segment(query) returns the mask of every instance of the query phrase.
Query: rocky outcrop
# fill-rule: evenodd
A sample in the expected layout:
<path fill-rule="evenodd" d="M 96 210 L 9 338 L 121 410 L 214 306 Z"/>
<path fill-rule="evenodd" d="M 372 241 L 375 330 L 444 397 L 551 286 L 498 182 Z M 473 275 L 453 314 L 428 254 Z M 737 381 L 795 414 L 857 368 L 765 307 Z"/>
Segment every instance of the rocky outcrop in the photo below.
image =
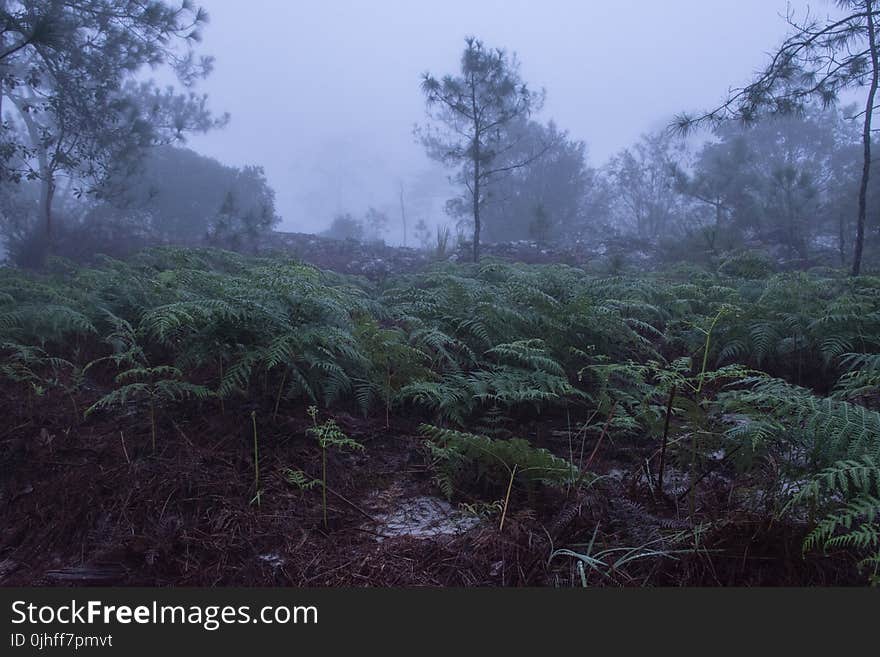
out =
<path fill-rule="evenodd" d="M 441 256 L 429 251 L 404 247 L 390 246 L 380 243 L 366 243 L 353 240 L 339 240 L 303 233 L 274 232 L 264 238 L 259 249 L 264 253 L 281 252 L 318 267 L 353 275 L 360 275 L 376 280 L 394 274 L 415 272 L 437 261 L 468 262 L 471 258 L 470 244 L 462 244 Z M 605 252 L 604 248 L 589 247 L 580 241 L 574 241 L 565 245 L 541 245 L 532 241 L 510 242 L 485 244 L 481 246 L 481 255 L 530 264 L 545 263 L 563 263 L 575 266 L 583 265 L 600 257 Z"/>
<path fill-rule="evenodd" d="M 264 237 L 259 250 L 264 253 L 276 253 L 280 252 L 317 267 L 347 274 L 360 275 L 373 279 L 380 279 L 392 273 L 404 273 L 417 271 L 434 261 L 426 251 L 410 248 L 389 246 L 381 243 L 366 243 L 351 239 L 337 240 L 311 234 L 279 232 L 274 232 Z"/>

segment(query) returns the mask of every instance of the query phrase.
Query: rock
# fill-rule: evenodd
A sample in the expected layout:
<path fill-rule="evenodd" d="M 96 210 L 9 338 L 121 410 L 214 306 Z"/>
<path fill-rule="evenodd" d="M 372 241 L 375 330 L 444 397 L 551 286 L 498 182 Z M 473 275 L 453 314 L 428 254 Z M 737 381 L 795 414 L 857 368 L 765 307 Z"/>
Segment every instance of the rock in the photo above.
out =
<path fill-rule="evenodd" d="M 263 254 L 282 253 L 317 267 L 346 274 L 359 275 L 374 280 L 381 280 L 391 275 L 417 272 L 437 260 L 431 251 L 404 247 L 389 246 L 381 242 L 367 243 L 351 240 L 336 240 L 311 234 L 274 232 L 263 237 L 257 251 Z M 528 239 L 511 242 L 481 244 L 481 252 L 484 256 L 531 264 L 562 263 L 581 267 L 610 250 L 607 244 L 588 244 L 578 239 L 559 244 L 539 243 Z M 472 245 L 466 242 L 455 245 L 445 260 L 454 263 L 472 261 Z M 650 254 L 632 249 L 632 257 L 638 260 L 649 259 Z"/>

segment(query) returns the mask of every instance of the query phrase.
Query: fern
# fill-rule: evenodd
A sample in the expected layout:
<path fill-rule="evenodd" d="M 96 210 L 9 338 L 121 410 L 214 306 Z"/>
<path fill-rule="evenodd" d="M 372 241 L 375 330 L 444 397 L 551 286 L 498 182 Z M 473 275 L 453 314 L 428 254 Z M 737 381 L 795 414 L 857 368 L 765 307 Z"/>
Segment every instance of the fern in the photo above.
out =
<path fill-rule="evenodd" d="M 880 414 L 857 404 L 816 396 L 810 391 L 778 379 L 757 376 L 740 380 L 738 384 L 748 388 L 720 395 L 719 401 L 724 412 L 739 414 L 749 423 L 758 422 L 762 428 L 762 437 L 791 443 L 807 448 L 814 462 L 821 467 L 842 458 L 857 458 L 863 455 L 880 458 Z M 743 435 L 743 430 L 738 427 L 727 434 L 732 437 Z"/>
<path fill-rule="evenodd" d="M 429 425 L 421 425 L 420 430 L 428 439 L 427 446 L 431 455 L 439 486 L 444 495 L 451 499 L 459 487 L 467 488 L 477 485 L 495 488 L 506 487 L 514 472 L 518 480 L 530 487 L 540 484 L 550 486 L 564 486 L 577 480 L 580 473 L 576 466 L 542 448 L 535 448 L 523 439 L 496 440 L 485 436 L 451 430 Z"/>
<path fill-rule="evenodd" d="M 839 461 L 812 477 L 793 498 L 785 510 L 798 505 L 827 508 L 827 512 L 805 538 L 803 545 L 804 552 L 819 549 L 843 549 L 859 555 L 861 568 L 872 568 L 871 579 L 876 582 L 880 571 L 880 466 L 876 460 L 866 455 L 860 459 Z"/>
<path fill-rule="evenodd" d="M 364 446 L 344 434 L 332 418 L 321 424 L 317 423 L 318 409 L 312 405 L 307 412 L 314 425 L 306 431 L 314 437 L 321 449 L 322 455 L 322 479 L 321 477 L 323 521 L 325 529 L 328 528 L 327 497 L 328 486 L 327 481 L 327 453 L 328 449 L 342 450 L 343 449 L 364 450 Z"/>
<path fill-rule="evenodd" d="M 96 411 L 145 402 L 149 412 L 150 429 L 153 452 L 156 453 L 158 413 L 160 405 L 177 402 L 192 398 L 200 400 L 208 399 L 213 394 L 208 388 L 181 380 L 182 372 L 176 368 L 169 366 L 160 366 L 150 367 L 143 365 L 124 370 L 115 379 L 118 387 L 102 397 L 85 411 L 86 418 Z"/>
<path fill-rule="evenodd" d="M 321 484 L 320 480 L 311 478 L 301 470 L 295 470 L 288 468 L 283 473 L 286 481 L 292 486 L 300 490 L 308 490 Z"/>

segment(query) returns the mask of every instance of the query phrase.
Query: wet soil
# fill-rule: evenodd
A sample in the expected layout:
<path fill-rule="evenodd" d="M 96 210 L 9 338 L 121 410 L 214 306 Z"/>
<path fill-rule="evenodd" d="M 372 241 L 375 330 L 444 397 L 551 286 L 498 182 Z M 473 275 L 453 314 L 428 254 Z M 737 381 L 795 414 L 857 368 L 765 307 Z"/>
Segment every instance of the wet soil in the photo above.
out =
<path fill-rule="evenodd" d="M 415 419 L 365 419 L 342 413 L 333 414 L 342 429 L 365 446 L 364 452 L 329 454 L 327 527 L 323 521 L 320 486 L 302 490 L 290 484 L 285 473 L 289 468 L 320 477 L 321 452 L 306 432 L 309 422 L 303 408 L 281 409 L 281 413 L 204 403 L 162 414 L 155 454 L 152 450 L 149 425 L 138 412 L 82 417 L 77 411 L 92 402 L 53 391 L 36 400 L 12 385 L 0 393 L 0 585 L 509 586 L 768 585 L 844 585 L 865 583 L 844 555 L 801 556 L 800 544 L 807 528 L 774 521 L 771 513 L 737 502 L 754 487 L 728 467 L 701 474 L 693 495 L 680 496 L 689 489 L 690 472 L 670 470 L 666 493 L 659 496 L 642 464 L 657 450 L 652 441 L 603 445 L 591 467 L 601 478 L 592 484 L 559 490 L 512 491 L 502 531 L 499 520 L 503 491 L 472 493 L 445 501 L 437 488 Z M 589 544 L 593 553 L 654 545 L 659 555 L 635 557 L 618 569 L 609 557 L 606 569 L 579 568 L 579 560 L 553 550 L 584 551 Z M 566 421 L 544 418 L 544 426 L 524 427 L 541 444 L 566 457 L 570 446 L 556 436 Z M 251 411 L 257 416 L 260 490 L 256 496 Z"/>

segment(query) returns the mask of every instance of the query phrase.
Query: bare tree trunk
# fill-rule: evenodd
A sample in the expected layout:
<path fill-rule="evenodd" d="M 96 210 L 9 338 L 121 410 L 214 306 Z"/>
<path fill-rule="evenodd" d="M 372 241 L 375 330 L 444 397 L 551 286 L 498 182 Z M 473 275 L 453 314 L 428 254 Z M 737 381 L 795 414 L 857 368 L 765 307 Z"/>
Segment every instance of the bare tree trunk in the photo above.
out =
<path fill-rule="evenodd" d="M 43 185 L 43 192 L 41 198 L 41 213 L 44 223 L 47 255 L 53 253 L 54 231 L 52 207 L 55 193 L 56 185 L 53 175 L 50 171 L 42 181 Z"/>
<path fill-rule="evenodd" d="M 480 237 L 481 228 L 480 215 L 480 177 L 481 173 L 480 168 L 480 161 L 481 157 L 480 144 L 481 133 L 480 116 L 477 106 L 475 85 L 473 77 L 470 82 L 472 115 L 474 123 L 473 150 L 472 156 L 474 165 L 473 198 L 474 231 L 473 246 L 473 259 L 475 263 L 479 263 Z"/>
<path fill-rule="evenodd" d="M 4 65 L 2 61 L 3 58 L 0 58 L 0 135 L 2 135 L 3 127 L 3 95 Z M 0 33 L 0 53 L 5 52 L 5 38 L 4 34 Z M 3 178 L 3 171 L 0 169 L 0 182 Z"/>
<path fill-rule="evenodd" d="M 863 249 L 867 208 L 867 194 L 871 162 L 871 127 L 875 98 L 878 86 L 878 56 L 874 22 L 873 8 L 874 0 L 866 0 L 866 9 L 868 36 L 871 58 L 871 67 L 872 75 L 866 105 L 863 128 L 863 166 L 859 192 L 858 218 L 852 269 L 852 275 L 857 277 L 860 273 Z"/>
<path fill-rule="evenodd" d="M 39 171 L 39 179 L 42 187 L 40 201 L 40 215 L 44 223 L 47 252 L 51 254 L 53 247 L 53 225 L 52 206 L 54 198 L 56 185 L 54 175 L 54 169 L 50 165 L 50 158 L 45 146 L 41 142 L 39 128 L 25 106 L 25 101 L 15 96 L 10 96 L 10 100 L 16 107 L 27 129 L 31 142 L 37 149 L 37 156 Z"/>
<path fill-rule="evenodd" d="M 473 204 L 474 227 L 473 248 L 473 259 L 475 263 L 479 262 L 481 224 L 480 217 L 480 175 L 479 152 L 479 142 L 475 140 L 474 169 Z"/>
<path fill-rule="evenodd" d="M 2 137 L 4 129 L 3 118 L 3 82 L 4 76 L 3 69 L 3 65 L 4 64 L 0 63 L 0 143 L 2 143 Z M 0 168 L 0 181 L 4 180 L 3 179 L 3 172 Z M 2 48 L 2 35 L 0 35 L 0 48 Z"/>
<path fill-rule="evenodd" d="M 403 230 L 403 246 L 406 247 L 407 245 L 407 224 L 405 208 L 404 201 L 404 187 L 402 181 L 400 184 L 400 191 L 399 196 L 402 222 Z"/>

